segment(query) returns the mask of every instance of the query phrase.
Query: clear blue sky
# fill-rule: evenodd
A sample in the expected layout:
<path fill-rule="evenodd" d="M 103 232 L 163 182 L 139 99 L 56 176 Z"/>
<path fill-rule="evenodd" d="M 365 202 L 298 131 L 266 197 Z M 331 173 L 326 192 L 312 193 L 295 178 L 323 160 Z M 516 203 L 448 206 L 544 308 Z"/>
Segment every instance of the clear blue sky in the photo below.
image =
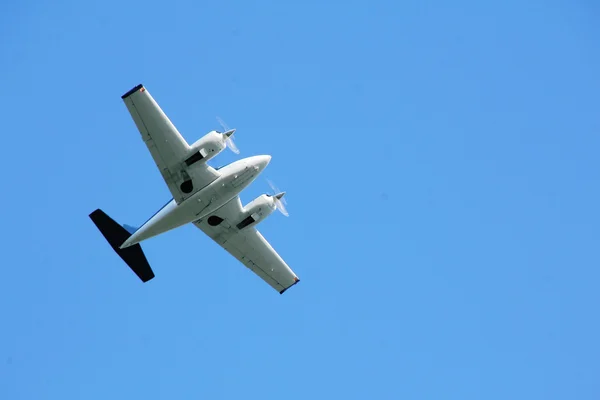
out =
<path fill-rule="evenodd" d="M 74 2 L 8 1 L 0 6 L 0 106 L 2 110 L 2 155 L 0 321 L 0 399 L 7 399 L 347 399 L 600 399 L 600 271 L 600 161 L 600 54 L 600 7 L 591 0 L 479 2 L 310 1 L 110 1 Z M 302 282 L 281 296 L 190 225 L 143 244 L 157 277 L 143 285 L 109 247 L 87 216 L 99 206 L 121 223 L 141 224 L 170 198 L 168 192 L 119 96 L 137 84 L 144 83 L 190 143 L 217 126 L 216 114 L 234 128 L 242 156 L 270 154 L 274 157 L 263 176 L 241 195 L 245 204 L 268 189 L 266 177 L 288 192 L 289 219 L 276 213 L 259 228 L 299 275 Z M 239 157 L 228 151 L 214 160 L 215 167 Z"/>

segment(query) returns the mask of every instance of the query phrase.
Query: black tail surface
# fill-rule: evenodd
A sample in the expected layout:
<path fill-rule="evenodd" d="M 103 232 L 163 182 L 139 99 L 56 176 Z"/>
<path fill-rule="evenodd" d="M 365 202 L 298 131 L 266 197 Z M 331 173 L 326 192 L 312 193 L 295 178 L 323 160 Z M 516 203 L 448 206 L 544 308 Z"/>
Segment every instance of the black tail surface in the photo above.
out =
<path fill-rule="evenodd" d="M 114 250 L 121 258 L 142 281 L 146 282 L 155 277 L 154 273 L 151 268 L 140 245 L 138 244 L 122 249 L 118 247 L 131 236 L 131 233 L 112 219 L 105 213 L 102 210 L 98 209 L 88 215 Z"/>

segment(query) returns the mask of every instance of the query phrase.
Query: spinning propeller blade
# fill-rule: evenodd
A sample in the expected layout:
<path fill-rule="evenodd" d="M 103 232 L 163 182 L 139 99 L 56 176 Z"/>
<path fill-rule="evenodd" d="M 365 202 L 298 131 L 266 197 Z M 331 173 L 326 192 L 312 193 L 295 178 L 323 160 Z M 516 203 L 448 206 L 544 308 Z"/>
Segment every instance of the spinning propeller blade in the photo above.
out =
<path fill-rule="evenodd" d="M 230 129 L 226 124 L 221 118 L 217 116 L 217 120 L 223 129 L 225 131 L 221 133 L 225 142 L 225 146 L 230 149 L 230 150 L 236 154 L 240 154 L 240 151 L 235 144 L 231 136 L 235 133 L 236 129 Z"/>
<path fill-rule="evenodd" d="M 274 194 L 269 196 L 274 197 L 276 209 L 280 211 L 286 217 L 290 215 L 285 207 L 285 204 L 287 204 L 287 201 L 283 198 L 286 193 L 286 192 L 279 191 L 277 187 L 274 185 L 272 181 L 268 180 L 267 180 L 270 187 Z"/>

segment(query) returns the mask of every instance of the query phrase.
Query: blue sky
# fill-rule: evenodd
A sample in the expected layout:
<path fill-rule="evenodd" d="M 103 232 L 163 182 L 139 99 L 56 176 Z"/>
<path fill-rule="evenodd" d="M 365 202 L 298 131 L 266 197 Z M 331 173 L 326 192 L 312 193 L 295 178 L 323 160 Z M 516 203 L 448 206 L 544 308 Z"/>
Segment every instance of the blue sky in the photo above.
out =
<path fill-rule="evenodd" d="M 206 398 L 317 399 L 596 399 L 600 396 L 599 249 L 600 55 L 599 6 L 591 1 L 422 2 L 414 1 L 276 2 L 111 1 L 4 2 L 0 7 L 0 106 L 2 110 L 4 195 L 0 197 L 2 253 L 0 288 L 0 399 Z M 299 275 L 302 282 L 281 296 L 192 226 L 182 227 L 143 244 L 157 277 L 143 285 L 113 253 L 87 216 L 98 206 L 121 223 L 141 224 L 170 198 L 168 192 L 119 96 L 138 83 L 144 84 L 190 143 L 217 126 L 217 114 L 235 129 L 241 156 L 272 154 L 266 173 L 241 195 L 244 204 L 268 190 L 266 177 L 288 192 L 289 219 L 277 214 L 260 224 L 260 230 Z M 239 158 L 227 151 L 212 163 L 216 166 Z"/>

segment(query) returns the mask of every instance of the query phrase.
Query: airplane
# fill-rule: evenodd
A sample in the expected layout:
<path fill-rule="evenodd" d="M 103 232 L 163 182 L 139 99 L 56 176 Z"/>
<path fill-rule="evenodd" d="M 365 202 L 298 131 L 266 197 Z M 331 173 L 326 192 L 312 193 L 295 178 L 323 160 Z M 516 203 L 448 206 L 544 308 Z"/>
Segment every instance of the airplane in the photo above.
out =
<path fill-rule="evenodd" d="M 271 155 L 258 155 L 241 159 L 216 169 L 206 163 L 226 148 L 239 153 L 231 138 L 236 129 L 227 129 L 223 132 L 212 130 L 190 146 L 160 107 L 143 84 L 138 84 L 121 97 L 172 196 L 171 200 L 137 229 L 128 225 L 120 225 L 99 208 L 88 215 L 113 249 L 143 283 L 156 277 L 140 245 L 145 240 L 190 223 L 194 225 L 274 289 L 281 294 L 299 282 L 299 278 L 255 227 L 277 209 L 287 216 L 283 199 L 285 192 L 263 194 L 244 206 L 238 195 L 262 173 L 271 160 Z"/>

